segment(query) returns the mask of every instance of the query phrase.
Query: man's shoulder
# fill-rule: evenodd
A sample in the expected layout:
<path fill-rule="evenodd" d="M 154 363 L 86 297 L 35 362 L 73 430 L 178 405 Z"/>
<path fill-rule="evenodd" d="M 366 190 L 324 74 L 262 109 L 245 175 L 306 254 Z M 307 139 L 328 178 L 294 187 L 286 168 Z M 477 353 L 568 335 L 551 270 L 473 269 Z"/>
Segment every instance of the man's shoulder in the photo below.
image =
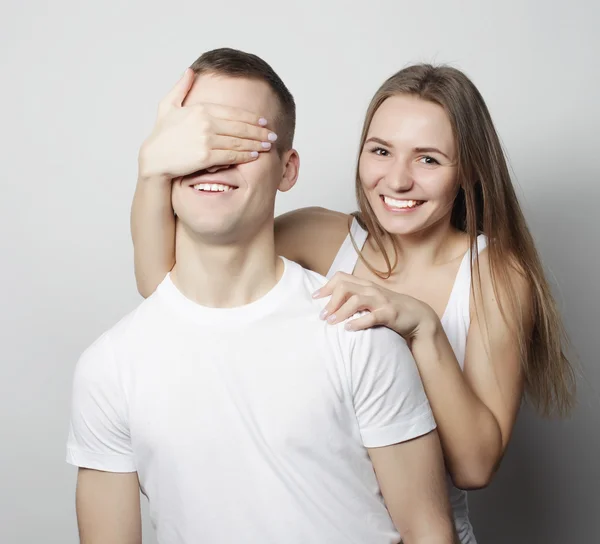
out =
<path fill-rule="evenodd" d="M 384 326 L 375 326 L 370 328 L 354 332 L 356 332 L 355 338 L 357 342 L 366 342 L 380 346 L 383 350 L 390 349 L 408 349 L 408 345 L 406 341 L 402 336 L 391 329 Z M 368 312 L 361 312 L 352 318 L 349 319 L 352 319 L 366 314 Z"/>
<path fill-rule="evenodd" d="M 327 278 L 318 273 L 308 269 L 294 261 L 284 258 L 286 266 L 290 268 L 291 272 L 294 276 L 294 295 L 299 299 L 309 302 L 316 308 L 322 307 L 326 304 L 326 300 L 313 298 L 313 293 L 322 287 L 327 282 Z"/>
<path fill-rule="evenodd" d="M 405 352 L 409 349 L 404 338 L 391 329 L 384 327 L 375 327 L 358 331 L 349 331 L 344 328 L 345 323 L 340 323 L 332 326 L 328 326 L 328 330 L 334 331 L 343 343 L 349 346 L 360 346 L 364 348 L 376 347 L 378 351 L 395 350 Z M 288 261 L 289 265 L 294 267 L 294 271 L 301 280 L 301 287 L 297 291 L 298 296 L 310 302 L 314 307 L 317 316 L 326 305 L 330 297 L 313 299 L 312 294 L 328 282 L 327 278 L 292 261 Z M 359 312 L 348 319 L 353 319 L 366 314 L 366 312 Z"/>
<path fill-rule="evenodd" d="M 118 320 L 115 324 L 101 333 L 82 353 L 79 361 L 89 361 L 100 358 L 114 357 L 117 352 L 137 341 L 143 341 L 144 337 L 152 334 L 152 328 L 163 312 L 157 293 L 155 292 L 136 307 Z"/>
<path fill-rule="evenodd" d="M 349 331 L 345 329 L 344 324 L 340 324 L 337 331 L 341 342 L 345 346 L 354 365 L 362 366 L 367 365 L 372 366 L 384 361 L 394 360 L 401 364 L 405 363 L 413 365 L 414 361 L 412 354 L 405 339 L 394 331 L 386 327 L 378 326 L 356 331 Z M 360 317 L 368 312 L 360 312 L 351 317 L 347 321 Z"/>

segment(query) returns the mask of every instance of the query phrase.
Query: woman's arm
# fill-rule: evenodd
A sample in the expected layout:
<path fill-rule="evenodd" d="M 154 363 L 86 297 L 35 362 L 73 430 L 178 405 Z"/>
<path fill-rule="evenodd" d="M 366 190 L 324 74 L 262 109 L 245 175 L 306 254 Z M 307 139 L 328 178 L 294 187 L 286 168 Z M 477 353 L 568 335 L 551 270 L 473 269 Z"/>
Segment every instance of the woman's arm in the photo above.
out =
<path fill-rule="evenodd" d="M 305 267 L 322 275 L 326 275 L 341 245 L 348 233 L 349 221 L 350 217 L 346 214 L 318 207 L 308 207 L 286 213 L 276 218 L 275 223 L 275 244 L 277 253 Z"/>
<path fill-rule="evenodd" d="M 151 295 L 159 284 L 173 267 L 175 263 L 175 218 L 171 203 L 171 181 L 167 179 L 156 179 L 138 178 L 131 211 L 131 231 L 134 248 L 134 266 L 136 282 L 139 293 L 145 298 Z"/>
<path fill-rule="evenodd" d="M 465 367 L 462 371 L 437 315 L 428 305 L 411 297 L 394 292 L 366 280 L 339 273 L 320 291 L 318 296 L 331 296 L 323 316 L 332 323 L 341 322 L 361 310 L 368 310 L 368 314 L 348 322 L 345 327 L 355 330 L 381 325 L 391 328 L 406 338 L 416 361 L 438 428 L 448 470 L 456 486 L 465 489 L 481 488 L 488 485 L 500 462 L 511 435 L 522 397 L 523 383 L 516 323 L 522 322 L 522 334 L 529 335 L 532 324 L 530 318 L 531 293 L 526 281 L 514 272 L 510 288 L 516 291 L 522 303 L 519 316 L 503 315 L 493 289 L 486 253 L 480 257 L 481 290 L 476 286 L 477 297 L 467 341 Z M 508 308 L 506 293 L 499 289 L 504 308 Z"/>
<path fill-rule="evenodd" d="M 531 330 L 530 312 L 531 294 L 526 281 L 517 272 L 513 273 L 511 288 L 517 291 L 522 304 L 520 316 L 509 315 L 503 316 L 492 285 L 487 258 L 480 258 L 481 274 L 481 290 L 475 289 L 476 302 L 467 341 L 464 373 L 460 368 L 439 320 L 431 320 L 422 325 L 412 341 L 411 348 L 419 369 L 437 423 L 448 469 L 456 486 L 465 489 L 481 488 L 488 485 L 499 465 L 511 435 L 522 398 L 524 381 L 519 353 L 518 322 L 523 323 L 522 334 L 528 335 Z M 500 288 L 498 294 L 504 308 L 509 308 L 507 294 Z"/>

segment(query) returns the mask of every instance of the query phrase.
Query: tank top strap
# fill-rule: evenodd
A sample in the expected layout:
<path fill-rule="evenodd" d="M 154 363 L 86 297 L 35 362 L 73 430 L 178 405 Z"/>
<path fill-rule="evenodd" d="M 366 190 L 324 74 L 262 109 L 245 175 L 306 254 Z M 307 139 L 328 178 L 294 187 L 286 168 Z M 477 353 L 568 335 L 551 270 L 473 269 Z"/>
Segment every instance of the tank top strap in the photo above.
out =
<path fill-rule="evenodd" d="M 368 236 L 368 232 L 361 227 L 356 217 L 354 217 L 351 224 L 349 233 L 344 240 L 327 274 L 328 280 L 338 271 L 344 272 L 348 274 L 352 274 L 356 266 L 359 256 L 355 248 L 355 244 L 358 250 L 362 250 Z"/>
<path fill-rule="evenodd" d="M 460 307 L 462 315 L 469 316 L 471 284 L 471 265 L 475 262 L 476 256 L 480 254 L 487 246 L 487 237 L 482 234 L 477 237 L 475 244 L 476 247 L 470 248 L 465 254 L 460 264 L 450 296 L 446 310 L 447 313 L 452 312 L 453 308 Z"/>

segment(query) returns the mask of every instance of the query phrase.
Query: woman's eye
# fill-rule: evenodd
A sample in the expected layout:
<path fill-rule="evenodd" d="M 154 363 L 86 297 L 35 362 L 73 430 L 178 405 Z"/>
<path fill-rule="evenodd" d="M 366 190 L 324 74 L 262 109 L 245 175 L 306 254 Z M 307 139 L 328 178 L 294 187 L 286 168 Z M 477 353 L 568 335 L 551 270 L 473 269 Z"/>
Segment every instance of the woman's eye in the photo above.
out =
<path fill-rule="evenodd" d="M 380 147 L 379 147 L 372 149 L 372 151 L 371 152 L 379 156 L 383 156 L 384 157 L 389 156 L 389 152 L 387 150 Z"/>
<path fill-rule="evenodd" d="M 422 164 L 433 165 L 439 165 L 439 162 L 435 159 L 432 157 L 428 156 L 424 156 L 419 159 L 419 160 Z"/>

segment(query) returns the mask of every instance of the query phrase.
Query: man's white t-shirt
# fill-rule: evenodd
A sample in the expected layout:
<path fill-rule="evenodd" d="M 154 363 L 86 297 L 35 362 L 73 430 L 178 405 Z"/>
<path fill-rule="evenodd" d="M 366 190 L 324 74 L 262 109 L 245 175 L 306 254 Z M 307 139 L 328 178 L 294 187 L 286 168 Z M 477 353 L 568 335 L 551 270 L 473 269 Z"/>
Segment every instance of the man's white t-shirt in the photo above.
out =
<path fill-rule="evenodd" d="M 160 544 L 270 544 L 391 544 L 400 540 L 383 502 L 367 449 L 404 442 L 434 430 L 435 424 L 414 360 L 403 338 L 384 327 L 349 333 L 342 325 L 331 326 L 318 317 L 325 302 L 311 297 L 326 279 L 284 258 L 284 273 L 274 288 L 260 299 L 243 307 L 224 309 L 203 307 L 186 298 L 167 276 L 155 293 L 85 350 L 76 367 L 67 461 L 75 466 L 113 472 L 137 472 L 142 492 L 148 497 L 152 522 Z"/>

